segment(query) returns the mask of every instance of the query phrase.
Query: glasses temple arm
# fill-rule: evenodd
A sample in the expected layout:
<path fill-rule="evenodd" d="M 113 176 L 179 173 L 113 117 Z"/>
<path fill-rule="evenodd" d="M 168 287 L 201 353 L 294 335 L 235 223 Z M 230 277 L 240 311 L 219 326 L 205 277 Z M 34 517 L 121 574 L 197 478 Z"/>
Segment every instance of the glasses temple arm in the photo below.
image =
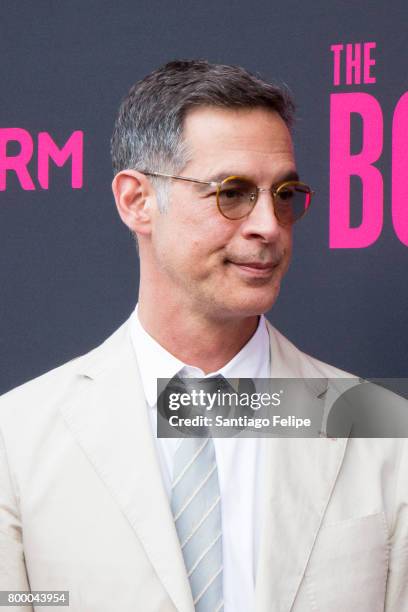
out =
<path fill-rule="evenodd" d="M 208 185 L 213 186 L 218 186 L 219 184 L 218 182 L 214 181 L 207 181 L 196 179 L 189 177 L 185 177 L 181 176 L 155 172 L 146 172 L 148 171 L 142 172 L 142 173 L 148 176 L 152 176 L 168 178 L 190 182 Z"/>

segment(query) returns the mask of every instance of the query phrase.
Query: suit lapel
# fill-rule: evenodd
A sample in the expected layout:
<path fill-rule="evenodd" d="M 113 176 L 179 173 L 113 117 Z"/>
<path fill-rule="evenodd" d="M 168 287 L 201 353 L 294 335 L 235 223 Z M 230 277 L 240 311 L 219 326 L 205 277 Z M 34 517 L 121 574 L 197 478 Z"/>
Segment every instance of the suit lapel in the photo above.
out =
<path fill-rule="evenodd" d="M 162 481 L 146 406 L 138 371 L 126 324 L 99 348 L 92 352 L 85 368 L 78 372 L 78 378 L 72 398 L 62 408 L 63 415 L 74 436 L 93 465 L 98 475 L 108 488 L 140 540 L 150 561 L 178 611 L 193 612 L 191 592 L 173 519 Z M 81 387 L 78 394 L 78 383 Z"/>
<path fill-rule="evenodd" d="M 302 579 L 338 475 L 343 459 L 348 439 L 302 439 L 266 439 L 266 472 L 264 518 L 256 586 L 256 612 L 290 612 Z M 321 377 L 319 372 L 305 371 L 311 365 L 306 363 L 307 359 L 288 342 L 268 326 L 271 340 L 272 369 L 271 378 L 287 378 Z M 310 392 L 322 397 L 328 381 L 315 380 Z"/>

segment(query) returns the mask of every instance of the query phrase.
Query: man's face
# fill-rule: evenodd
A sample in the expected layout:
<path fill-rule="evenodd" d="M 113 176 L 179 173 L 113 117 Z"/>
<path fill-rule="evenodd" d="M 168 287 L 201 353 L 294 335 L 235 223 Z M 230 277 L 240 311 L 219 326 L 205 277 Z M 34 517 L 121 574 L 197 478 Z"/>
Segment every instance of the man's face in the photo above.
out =
<path fill-rule="evenodd" d="M 215 188 L 182 181 L 173 181 L 170 190 L 170 203 L 166 213 L 154 212 L 151 239 L 151 281 L 163 287 L 164 297 L 189 308 L 192 313 L 218 320 L 249 317 L 263 313 L 273 305 L 278 295 L 281 281 L 289 265 L 292 240 L 291 228 L 279 225 L 274 214 L 272 197 L 269 192 L 260 192 L 256 205 L 248 217 L 238 220 L 230 220 L 223 217 L 217 210 Z M 204 180 L 218 180 L 233 175 L 245 176 L 253 180 L 258 187 L 268 188 L 294 174 L 295 166 L 291 137 L 285 124 L 278 114 L 263 109 L 235 110 L 214 109 L 205 107 L 189 112 L 184 125 L 184 137 L 192 153 L 191 159 L 180 174 Z"/>

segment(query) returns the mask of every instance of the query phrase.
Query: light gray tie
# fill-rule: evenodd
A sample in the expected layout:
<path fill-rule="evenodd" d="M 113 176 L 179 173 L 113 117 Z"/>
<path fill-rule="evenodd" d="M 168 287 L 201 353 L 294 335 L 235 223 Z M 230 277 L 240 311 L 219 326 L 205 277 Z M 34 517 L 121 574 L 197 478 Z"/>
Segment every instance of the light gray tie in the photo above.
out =
<path fill-rule="evenodd" d="M 171 505 L 194 601 L 196 612 L 222 612 L 224 608 L 223 603 L 222 527 L 221 520 L 221 504 L 218 474 L 213 438 L 183 438 L 175 455 L 171 500 Z"/>

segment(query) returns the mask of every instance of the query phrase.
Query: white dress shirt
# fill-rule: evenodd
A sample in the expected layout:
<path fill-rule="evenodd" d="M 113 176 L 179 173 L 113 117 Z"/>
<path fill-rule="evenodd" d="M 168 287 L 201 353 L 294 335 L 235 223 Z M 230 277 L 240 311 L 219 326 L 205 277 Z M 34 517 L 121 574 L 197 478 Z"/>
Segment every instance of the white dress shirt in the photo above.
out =
<path fill-rule="evenodd" d="M 262 520 L 263 484 L 263 438 L 213 438 L 217 462 L 221 499 L 223 542 L 223 583 L 225 612 L 249 612 L 255 608 L 255 582 Z M 157 378 L 171 378 L 178 373 L 182 377 L 205 377 L 204 372 L 199 368 L 185 364 L 166 350 L 145 331 L 139 320 L 136 308 L 131 317 L 131 336 L 141 376 L 165 489 L 170 500 L 174 455 L 181 439 L 157 438 Z M 256 332 L 244 347 L 224 366 L 216 372 L 209 373 L 207 377 L 219 374 L 227 378 L 270 378 L 270 343 L 264 317 L 261 316 Z"/>

